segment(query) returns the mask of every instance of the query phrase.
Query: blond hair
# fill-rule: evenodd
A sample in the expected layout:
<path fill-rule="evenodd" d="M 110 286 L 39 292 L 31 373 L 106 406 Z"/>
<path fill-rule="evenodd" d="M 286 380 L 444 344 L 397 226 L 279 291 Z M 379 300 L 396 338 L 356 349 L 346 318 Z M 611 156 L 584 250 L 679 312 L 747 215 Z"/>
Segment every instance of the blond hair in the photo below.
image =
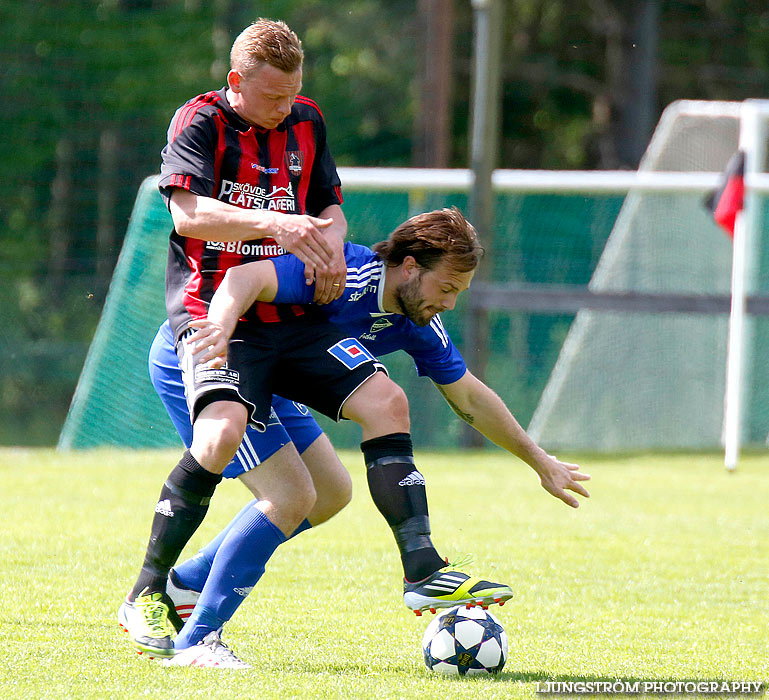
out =
<path fill-rule="evenodd" d="M 304 56 L 301 42 L 295 33 L 283 22 L 260 18 L 244 29 L 234 42 L 230 54 L 230 67 L 245 76 L 265 63 L 286 73 L 292 73 L 301 68 Z"/>

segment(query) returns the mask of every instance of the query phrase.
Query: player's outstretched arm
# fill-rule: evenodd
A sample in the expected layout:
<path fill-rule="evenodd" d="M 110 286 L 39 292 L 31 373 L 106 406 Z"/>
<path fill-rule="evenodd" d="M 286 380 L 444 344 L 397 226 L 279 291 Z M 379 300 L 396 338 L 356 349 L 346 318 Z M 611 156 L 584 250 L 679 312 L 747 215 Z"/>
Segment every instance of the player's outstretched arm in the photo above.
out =
<path fill-rule="evenodd" d="M 192 351 L 201 363 L 212 361 L 213 368 L 226 363 L 228 343 L 240 318 L 255 301 L 271 302 L 277 293 L 278 283 L 274 264 L 269 260 L 249 263 L 229 269 L 215 293 L 209 306 L 207 318 L 191 321 L 190 326 L 197 329 L 190 340 Z"/>
<path fill-rule="evenodd" d="M 580 482 L 589 480 L 590 476 L 579 471 L 578 465 L 562 462 L 542 450 L 526 433 L 497 394 L 468 371 L 459 380 L 451 384 L 436 386 L 457 415 L 493 442 L 523 460 L 538 474 L 542 487 L 552 495 L 575 509 L 580 505 L 578 499 L 566 491 L 570 491 L 588 498 L 589 494 Z"/>

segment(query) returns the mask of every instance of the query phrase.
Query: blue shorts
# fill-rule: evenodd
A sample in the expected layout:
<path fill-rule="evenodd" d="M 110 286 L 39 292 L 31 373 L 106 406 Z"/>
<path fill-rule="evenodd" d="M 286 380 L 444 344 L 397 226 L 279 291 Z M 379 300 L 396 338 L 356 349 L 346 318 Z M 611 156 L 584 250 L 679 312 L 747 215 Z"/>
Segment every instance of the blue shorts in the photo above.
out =
<path fill-rule="evenodd" d="M 243 441 L 231 463 L 225 468 L 223 475 L 227 478 L 235 478 L 259 465 L 288 443 L 293 442 L 300 455 L 323 433 L 307 406 L 273 395 L 271 413 L 264 432 L 259 432 L 250 426 L 246 430 Z M 148 359 L 150 379 L 184 444 L 189 447 L 192 440 L 192 427 L 180 369 L 169 322 L 167 320 L 159 329 L 151 346 Z"/>

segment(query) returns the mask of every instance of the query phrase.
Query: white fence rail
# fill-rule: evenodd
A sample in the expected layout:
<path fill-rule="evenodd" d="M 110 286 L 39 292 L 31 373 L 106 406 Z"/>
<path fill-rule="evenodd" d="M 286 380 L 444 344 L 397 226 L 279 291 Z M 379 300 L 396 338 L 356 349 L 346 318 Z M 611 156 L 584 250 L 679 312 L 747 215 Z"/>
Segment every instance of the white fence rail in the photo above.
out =
<path fill-rule="evenodd" d="M 499 169 L 492 175 L 492 186 L 499 193 L 619 193 L 634 191 L 659 192 L 705 192 L 717 187 L 721 173 L 696 172 L 626 171 L 568 171 Z M 344 188 L 353 191 L 413 191 L 470 192 L 473 174 L 469 169 L 367 168 L 339 167 L 338 171 Z M 769 173 L 751 173 L 746 176 L 746 190 L 758 193 L 769 193 Z"/>

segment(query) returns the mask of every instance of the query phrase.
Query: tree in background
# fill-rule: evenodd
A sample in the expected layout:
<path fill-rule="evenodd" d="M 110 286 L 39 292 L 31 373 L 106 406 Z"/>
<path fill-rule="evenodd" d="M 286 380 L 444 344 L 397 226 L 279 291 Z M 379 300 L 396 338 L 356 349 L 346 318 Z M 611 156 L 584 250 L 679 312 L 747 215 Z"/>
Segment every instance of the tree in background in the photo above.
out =
<path fill-rule="evenodd" d="M 6 360 L 0 373 L 0 442 L 54 442 L 99 314 L 138 185 L 146 175 L 156 172 L 168 122 L 175 108 L 193 94 L 224 85 L 229 47 L 237 31 L 258 15 L 285 19 L 301 35 L 306 49 L 305 92 L 321 101 L 338 164 L 366 166 L 433 164 L 467 167 L 473 13 L 469 0 L 268 0 L 254 4 L 231 0 L 38 0 L 28 3 L 0 0 L 0 95 L 2 99 L 0 238 L 2 245 L 0 299 L 0 348 Z M 501 168 L 633 168 L 665 104 L 680 98 L 733 99 L 762 96 L 769 81 L 769 8 L 758 0 L 505 0 Z M 451 54 L 436 63 L 427 60 L 445 49 L 448 40 Z M 448 102 L 449 113 L 434 113 Z"/>

